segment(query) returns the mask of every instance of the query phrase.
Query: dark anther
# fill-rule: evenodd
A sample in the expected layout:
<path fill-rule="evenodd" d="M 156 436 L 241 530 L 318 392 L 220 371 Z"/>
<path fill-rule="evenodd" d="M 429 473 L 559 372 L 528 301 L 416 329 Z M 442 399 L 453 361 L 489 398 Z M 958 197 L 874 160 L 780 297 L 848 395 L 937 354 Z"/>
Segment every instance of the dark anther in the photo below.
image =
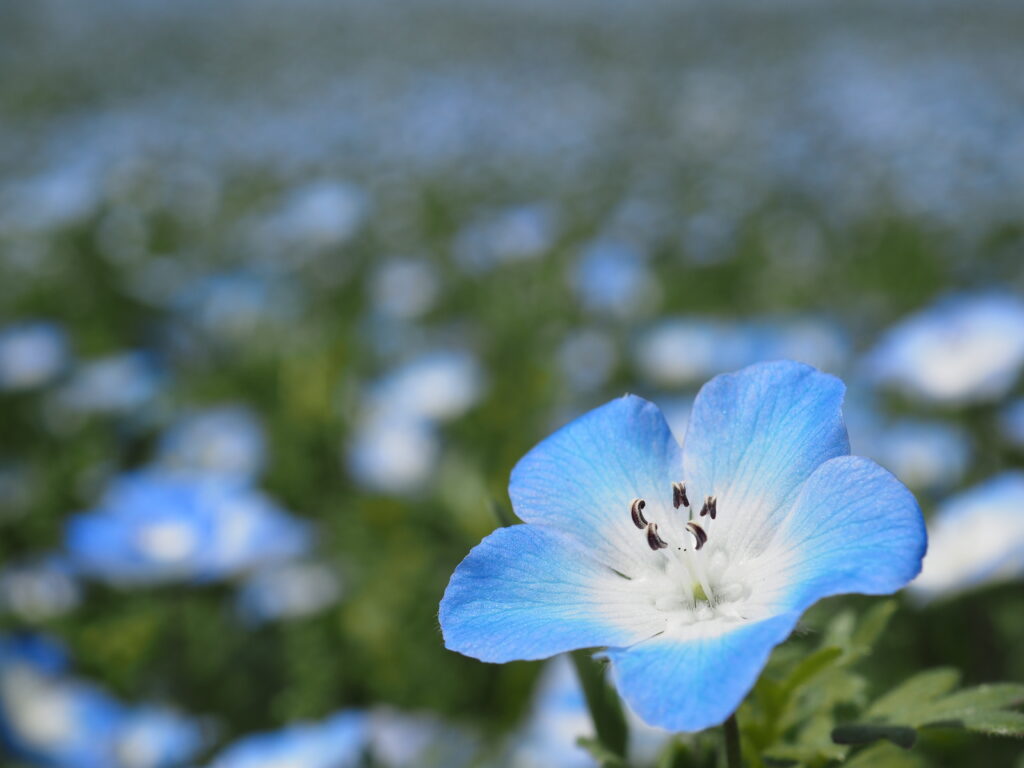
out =
<path fill-rule="evenodd" d="M 695 547 L 698 551 L 703 547 L 707 540 L 707 534 L 701 526 L 697 523 L 691 521 L 687 523 L 687 529 L 693 537 L 695 542 Z"/>
<path fill-rule="evenodd" d="M 665 548 L 669 545 L 658 535 L 656 523 L 650 523 L 647 527 L 647 541 L 651 549 L 655 551 Z"/>
<path fill-rule="evenodd" d="M 672 484 L 673 494 L 673 505 L 677 510 L 680 506 L 689 507 L 689 501 L 686 492 L 686 485 L 682 482 L 676 482 Z"/>
<path fill-rule="evenodd" d="M 642 512 L 646 505 L 646 502 L 640 498 L 636 498 L 631 503 L 631 507 L 630 509 L 632 521 L 637 528 L 642 530 L 647 526 L 648 522 L 645 518 Z"/>
<path fill-rule="evenodd" d="M 717 498 L 713 496 L 707 496 L 701 509 L 699 516 L 709 515 L 712 520 L 716 519 L 717 513 Z"/>

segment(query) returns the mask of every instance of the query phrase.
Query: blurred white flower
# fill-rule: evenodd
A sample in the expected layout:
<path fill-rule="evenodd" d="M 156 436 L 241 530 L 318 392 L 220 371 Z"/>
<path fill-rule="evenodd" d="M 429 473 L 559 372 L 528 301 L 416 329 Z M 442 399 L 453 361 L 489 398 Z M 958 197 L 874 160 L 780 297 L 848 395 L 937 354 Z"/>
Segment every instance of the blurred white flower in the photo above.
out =
<path fill-rule="evenodd" d="M 1018 578 L 1024 575 L 1024 472 L 1006 472 L 947 499 L 928 521 L 929 543 L 921 574 L 909 586 L 911 594 L 922 600 L 946 598 L 986 585 Z"/>
<path fill-rule="evenodd" d="M 434 427 L 422 420 L 398 413 L 383 412 L 369 415 L 358 424 L 349 440 L 347 450 L 347 467 L 361 485 L 379 491 L 402 493 L 413 491 L 426 483 L 435 468 L 440 452 L 440 443 Z"/>
<path fill-rule="evenodd" d="M 53 555 L 38 560 L 11 565 L 0 572 L 0 607 L 24 621 L 35 622 L 63 615 L 77 606 L 81 597 L 81 592 L 70 565 L 61 556 Z"/>
<path fill-rule="evenodd" d="M 877 381 L 900 390 L 908 396 L 942 404 L 959 404 L 998 399 L 1007 393 L 1016 380 L 1024 363 L 1024 300 L 1008 294 L 993 293 L 948 298 L 902 321 L 887 332 L 865 361 L 868 374 Z"/>
<path fill-rule="evenodd" d="M 162 377 L 150 356 L 143 352 L 132 351 L 84 362 L 75 370 L 70 380 L 56 392 L 56 403 L 61 409 L 79 414 L 115 414 L 133 411 L 151 402 L 161 390 Z"/>
<path fill-rule="evenodd" d="M 912 489 L 942 490 L 954 487 L 965 475 L 970 463 L 971 444 L 968 436 L 962 428 L 943 422 L 903 419 L 853 436 L 857 444 L 856 451 L 875 460 L 894 474 Z"/>
<path fill-rule="evenodd" d="M 404 258 L 389 260 L 377 266 L 372 276 L 370 289 L 375 309 L 382 315 L 405 320 L 418 318 L 432 309 L 436 302 L 440 289 L 440 279 L 434 266 L 424 259 Z"/>
<path fill-rule="evenodd" d="M 253 623 L 298 618 L 315 614 L 335 603 L 341 594 L 341 585 L 337 572 L 328 565 L 320 563 L 297 562 L 259 570 L 248 577 L 241 587 L 237 597 L 238 610 L 243 617 Z"/>
<path fill-rule="evenodd" d="M 500 264 L 534 259 L 544 254 L 553 245 L 556 235 L 556 218 L 554 210 L 550 206 L 539 203 L 508 208 L 471 223 L 457 235 L 453 248 L 457 262 L 469 271 L 484 271 Z"/>
<path fill-rule="evenodd" d="M 642 253 L 634 246 L 627 242 L 601 239 L 593 242 L 586 247 L 569 273 L 569 282 L 582 306 L 589 311 L 608 314 L 621 318 L 627 318 L 653 313 L 660 303 L 660 291 Z"/>

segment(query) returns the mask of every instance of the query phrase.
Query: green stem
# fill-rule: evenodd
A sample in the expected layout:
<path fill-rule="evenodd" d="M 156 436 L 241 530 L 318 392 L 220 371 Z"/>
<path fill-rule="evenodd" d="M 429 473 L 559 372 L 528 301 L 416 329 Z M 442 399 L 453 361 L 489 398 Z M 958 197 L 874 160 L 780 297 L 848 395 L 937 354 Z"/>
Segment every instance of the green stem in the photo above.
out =
<path fill-rule="evenodd" d="M 742 763 L 740 743 L 740 735 L 737 720 L 734 712 L 725 722 L 723 726 L 724 730 L 726 761 L 727 768 L 742 768 Z"/>

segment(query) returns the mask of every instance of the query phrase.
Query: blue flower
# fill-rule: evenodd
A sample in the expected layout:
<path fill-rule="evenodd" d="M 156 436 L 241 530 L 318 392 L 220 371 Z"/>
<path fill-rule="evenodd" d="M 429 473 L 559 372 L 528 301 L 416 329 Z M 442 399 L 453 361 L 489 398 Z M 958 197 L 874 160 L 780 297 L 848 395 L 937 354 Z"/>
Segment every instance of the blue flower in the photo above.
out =
<path fill-rule="evenodd" d="M 68 661 L 61 648 L 43 636 L 0 637 L 0 740 L 16 755 L 34 763 L 61 768 L 169 768 L 193 757 L 204 746 L 200 728 L 192 721 L 169 710 L 148 706 L 135 709 L 126 707 L 100 688 L 68 675 Z"/>
<path fill-rule="evenodd" d="M 64 370 L 69 360 L 68 342 L 64 331 L 53 323 L 37 321 L 15 324 L 0 330 L 0 391 L 22 391 L 45 385 L 54 379 Z"/>
<path fill-rule="evenodd" d="M 711 380 L 697 395 L 682 449 L 656 406 L 632 395 L 618 399 L 577 419 L 532 449 L 513 469 L 509 492 L 517 515 L 528 524 L 499 529 L 484 539 L 455 570 L 439 609 L 446 647 L 488 662 L 543 658 L 572 649 L 606 646 L 616 686 L 630 707 L 647 723 L 676 731 L 697 731 L 724 721 L 749 691 L 774 646 L 788 637 L 804 609 L 823 597 L 843 593 L 883 594 L 897 590 L 918 573 L 926 545 L 924 522 L 913 495 L 890 474 L 867 459 L 851 456 L 841 410 L 843 383 L 808 366 L 787 361 L 760 364 Z"/>
<path fill-rule="evenodd" d="M 82 573 L 121 585 L 154 583 L 181 580 L 215 580 L 264 565 L 302 556 L 310 549 L 311 539 L 308 527 L 285 512 L 269 498 L 247 485 L 217 476 L 172 473 L 152 470 L 122 475 L 114 481 L 96 509 L 72 518 L 67 527 L 66 548 Z"/>
<path fill-rule="evenodd" d="M 161 439 L 157 459 L 158 463 L 173 469 L 221 474 L 241 480 L 253 480 L 263 468 L 266 458 L 266 438 L 257 416 L 243 405 L 229 405 L 204 410 L 189 415 L 172 426 Z"/>
<path fill-rule="evenodd" d="M 202 730 L 196 723 L 170 710 L 153 707 L 141 707 L 135 711 L 129 712 L 124 719 L 113 742 L 113 748 L 119 768 L 167 768 L 181 764 L 195 755 L 205 745 Z"/>
<path fill-rule="evenodd" d="M 1004 472 L 946 500 L 928 522 L 930 545 L 921 574 L 911 585 L 910 592 L 923 601 L 949 597 L 990 584 L 1007 581 L 1024 576 L 1024 472 Z"/>
<path fill-rule="evenodd" d="M 950 297 L 906 319 L 888 331 L 867 359 L 868 372 L 878 381 L 900 390 L 907 395 L 942 404 L 957 404 L 998 399 L 1009 391 L 1024 365 L 1024 302 L 1012 295 L 993 293 Z"/>
<path fill-rule="evenodd" d="M 367 738 L 366 716 L 360 712 L 344 711 L 320 723 L 297 724 L 278 731 L 247 736 L 230 746 L 214 759 L 209 768 L 276 768 L 280 766 L 293 766 L 297 768 L 354 768 L 360 764 Z"/>

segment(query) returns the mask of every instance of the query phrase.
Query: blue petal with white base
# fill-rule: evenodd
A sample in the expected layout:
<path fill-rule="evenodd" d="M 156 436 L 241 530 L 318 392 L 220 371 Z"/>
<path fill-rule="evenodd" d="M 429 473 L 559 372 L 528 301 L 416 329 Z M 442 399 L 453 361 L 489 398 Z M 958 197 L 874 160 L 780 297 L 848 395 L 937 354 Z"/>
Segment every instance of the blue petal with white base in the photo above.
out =
<path fill-rule="evenodd" d="M 516 513 L 528 523 L 492 533 L 457 567 L 441 605 L 440 618 L 447 647 L 489 662 L 540 658 L 576 648 L 606 647 L 618 689 L 633 710 L 650 724 L 681 731 L 699 730 L 723 721 L 747 694 L 774 646 L 785 639 L 806 607 L 822 597 L 843 592 L 886 593 L 900 588 L 919 571 L 926 540 L 922 517 L 913 496 L 891 475 L 868 460 L 850 456 L 841 410 L 843 383 L 806 365 L 775 361 L 711 380 L 696 398 L 683 452 L 656 407 L 634 396 L 616 400 L 572 422 L 533 449 L 513 470 L 510 492 Z"/>

